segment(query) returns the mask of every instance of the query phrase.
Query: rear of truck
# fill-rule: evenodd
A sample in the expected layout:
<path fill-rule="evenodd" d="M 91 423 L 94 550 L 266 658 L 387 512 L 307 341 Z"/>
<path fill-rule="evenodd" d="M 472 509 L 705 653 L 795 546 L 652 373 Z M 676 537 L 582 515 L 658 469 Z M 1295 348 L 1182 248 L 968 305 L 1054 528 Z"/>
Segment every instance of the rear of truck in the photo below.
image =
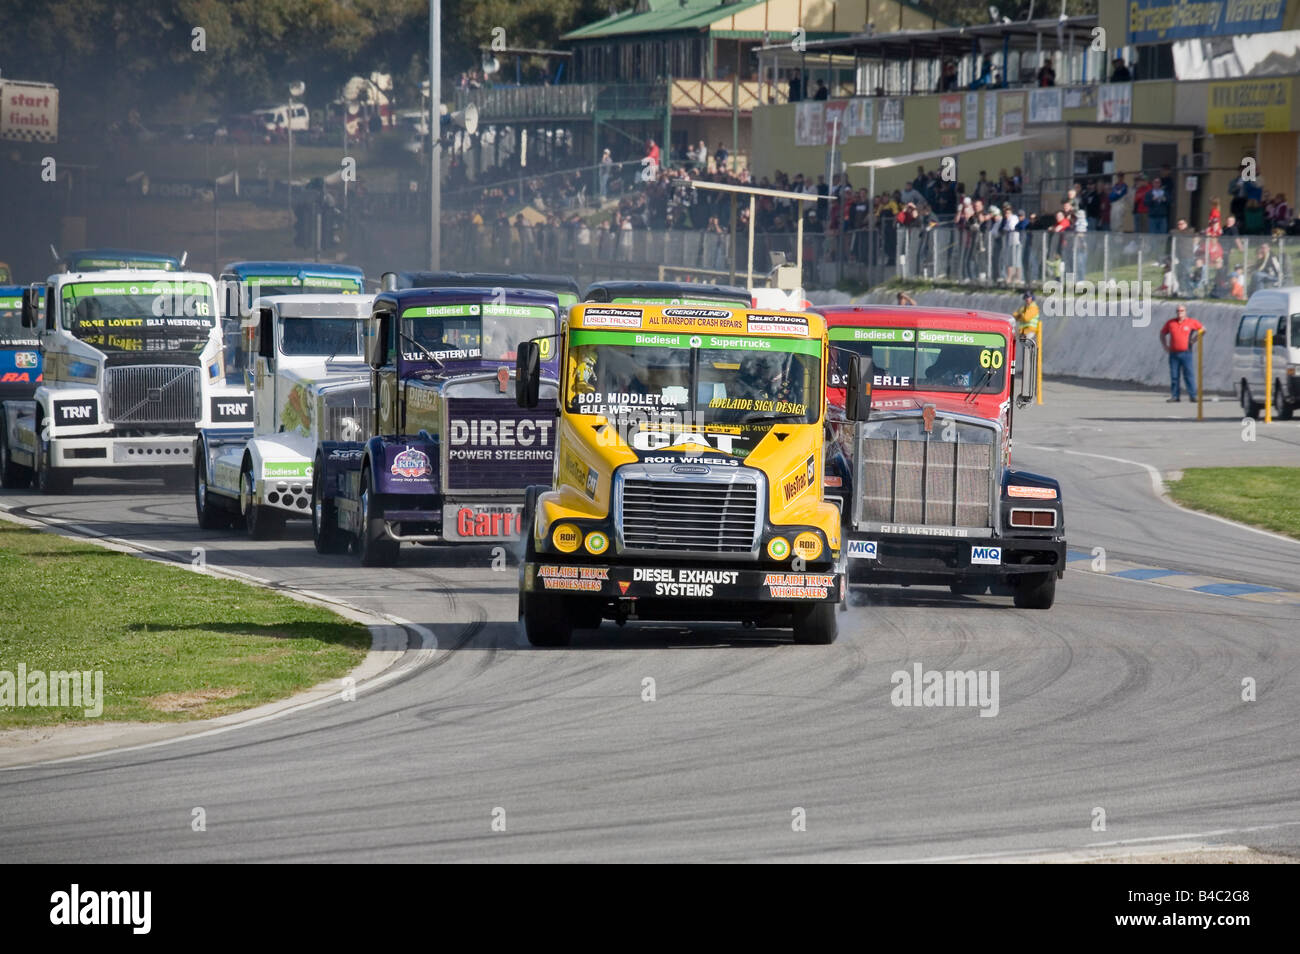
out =
<path fill-rule="evenodd" d="M 959 594 L 1009 593 L 1022 608 L 1049 608 L 1065 566 L 1063 503 L 1058 481 L 1009 466 L 1015 409 L 1033 398 L 1034 376 L 1032 341 L 1016 339 L 1007 316 L 956 309 L 865 307 L 825 307 L 831 343 L 843 353 L 870 354 L 874 367 L 872 420 L 856 424 L 837 422 L 827 462 L 828 479 L 844 510 L 847 564 L 850 584 L 946 585 Z M 841 401 L 833 368 L 830 393 L 833 406 Z"/>
<path fill-rule="evenodd" d="M 529 642 L 541 646 L 567 645 L 574 630 L 633 620 L 731 621 L 749 625 L 792 626 L 797 643 L 830 643 L 836 636 L 835 608 L 844 593 L 839 510 L 823 498 L 822 470 L 827 342 L 824 323 L 818 315 L 757 312 L 739 307 L 612 304 L 580 304 L 571 310 L 562 340 L 557 456 L 552 482 L 528 491 L 520 588 L 520 614 Z M 531 401 L 526 353 L 518 372 L 521 404 Z"/>

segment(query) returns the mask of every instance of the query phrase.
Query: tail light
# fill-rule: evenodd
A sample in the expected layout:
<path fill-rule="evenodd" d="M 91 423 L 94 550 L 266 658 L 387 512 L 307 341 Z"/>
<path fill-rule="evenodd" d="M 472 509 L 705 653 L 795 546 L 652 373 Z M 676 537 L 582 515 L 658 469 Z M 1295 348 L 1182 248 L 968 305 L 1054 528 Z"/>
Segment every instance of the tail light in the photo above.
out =
<path fill-rule="evenodd" d="M 1052 510 L 1038 509 L 1012 509 L 1010 513 L 1010 525 L 1014 527 L 1020 527 L 1040 529 L 1050 529 L 1056 527 L 1056 512 Z"/>

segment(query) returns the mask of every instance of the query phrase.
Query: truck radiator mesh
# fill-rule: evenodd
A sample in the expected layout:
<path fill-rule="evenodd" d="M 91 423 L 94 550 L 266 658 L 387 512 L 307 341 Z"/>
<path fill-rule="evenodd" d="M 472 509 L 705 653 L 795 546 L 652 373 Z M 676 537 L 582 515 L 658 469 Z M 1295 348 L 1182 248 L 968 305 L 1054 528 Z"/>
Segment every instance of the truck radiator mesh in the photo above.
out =
<path fill-rule="evenodd" d="M 951 441 L 910 439 L 899 436 L 873 438 L 863 441 L 864 454 L 861 469 L 862 519 L 875 522 L 933 526 L 987 527 L 992 525 L 990 506 L 990 478 L 994 446 L 990 443 L 963 443 Z"/>
<path fill-rule="evenodd" d="M 325 425 L 321 440 L 332 441 L 362 442 L 369 438 L 373 433 L 373 409 L 368 403 L 368 394 L 364 404 L 335 406 L 327 405 L 325 409 Z"/>
<path fill-rule="evenodd" d="M 754 545 L 760 500 L 758 486 L 751 482 L 697 482 L 627 478 L 621 485 L 621 508 L 624 549 L 678 552 L 749 553 Z"/>
<path fill-rule="evenodd" d="M 192 367 L 138 365 L 106 368 L 104 373 L 107 420 L 113 423 L 138 425 L 193 424 L 202 418 L 199 369 Z"/>

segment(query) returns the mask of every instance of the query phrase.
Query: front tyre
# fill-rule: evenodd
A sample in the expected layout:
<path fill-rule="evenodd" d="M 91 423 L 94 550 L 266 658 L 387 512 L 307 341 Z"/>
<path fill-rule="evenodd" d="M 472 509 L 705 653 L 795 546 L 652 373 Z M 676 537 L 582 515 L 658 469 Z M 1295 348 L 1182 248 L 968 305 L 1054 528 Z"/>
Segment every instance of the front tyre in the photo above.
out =
<path fill-rule="evenodd" d="M 360 531 L 356 541 L 357 552 L 362 566 L 393 566 L 398 560 L 399 544 L 388 536 L 379 503 L 375 499 L 372 474 L 368 468 L 363 470 L 360 499 Z"/>
<path fill-rule="evenodd" d="M 1293 418 L 1295 407 L 1288 403 L 1280 381 L 1275 381 L 1272 394 L 1273 400 L 1273 416 L 1278 420 L 1290 420 Z"/>
<path fill-rule="evenodd" d="M 311 505 L 313 540 L 317 552 L 321 554 L 331 554 L 341 552 L 346 546 L 346 542 L 342 537 L 337 525 L 337 511 L 335 501 L 324 496 L 321 484 L 323 465 L 321 459 L 317 458 L 313 471 L 313 479 Z"/>
<path fill-rule="evenodd" d="M 571 645 L 573 626 L 563 600 L 553 595 L 525 592 L 521 594 L 523 624 L 528 641 L 532 646 L 546 648 L 563 647 Z"/>
<path fill-rule="evenodd" d="M 254 482 L 250 464 L 246 462 L 240 476 L 240 508 L 248 536 L 255 540 L 264 540 L 273 539 L 279 535 L 284 525 L 284 517 L 270 508 L 260 505 L 256 502 Z"/>
<path fill-rule="evenodd" d="M 196 516 L 199 528 L 203 530 L 214 530 L 225 529 L 230 526 L 232 514 L 224 508 L 215 505 L 210 497 L 205 466 L 203 461 L 198 461 L 195 468 L 194 479 L 194 488 Z"/>
<path fill-rule="evenodd" d="M 837 626 L 836 603 L 828 601 L 823 601 L 804 606 L 796 606 L 792 612 L 794 643 L 804 645 L 829 645 L 837 639 Z"/>
<path fill-rule="evenodd" d="M 1030 609 L 1050 609 L 1054 602 L 1056 579 L 1056 573 L 1052 572 L 1023 574 L 1014 581 L 1014 604 L 1017 608 Z"/>
<path fill-rule="evenodd" d="M 31 485 L 31 475 L 27 468 L 14 462 L 10 454 L 9 441 L 3 418 L 0 418 L 0 487 L 7 489 L 25 488 Z"/>
<path fill-rule="evenodd" d="M 38 492 L 44 495 L 54 495 L 67 493 L 72 489 L 73 481 L 71 476 L 57 471 L 50 466 L 48 442 L 38 439 L 35 454 L 35 473 L 33 482 Z"/>

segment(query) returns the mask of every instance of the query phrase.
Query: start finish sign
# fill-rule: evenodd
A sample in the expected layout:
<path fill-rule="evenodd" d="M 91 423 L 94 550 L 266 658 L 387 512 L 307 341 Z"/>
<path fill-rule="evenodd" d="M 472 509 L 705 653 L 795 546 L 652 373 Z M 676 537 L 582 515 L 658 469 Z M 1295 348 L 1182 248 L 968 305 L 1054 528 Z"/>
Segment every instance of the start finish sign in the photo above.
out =
<path fill-rule="evenodd" d="M 50 84 L 0 80 L 0 139 L 55 143 L 58 138 L 59 93 L 57 88 Z"/>

